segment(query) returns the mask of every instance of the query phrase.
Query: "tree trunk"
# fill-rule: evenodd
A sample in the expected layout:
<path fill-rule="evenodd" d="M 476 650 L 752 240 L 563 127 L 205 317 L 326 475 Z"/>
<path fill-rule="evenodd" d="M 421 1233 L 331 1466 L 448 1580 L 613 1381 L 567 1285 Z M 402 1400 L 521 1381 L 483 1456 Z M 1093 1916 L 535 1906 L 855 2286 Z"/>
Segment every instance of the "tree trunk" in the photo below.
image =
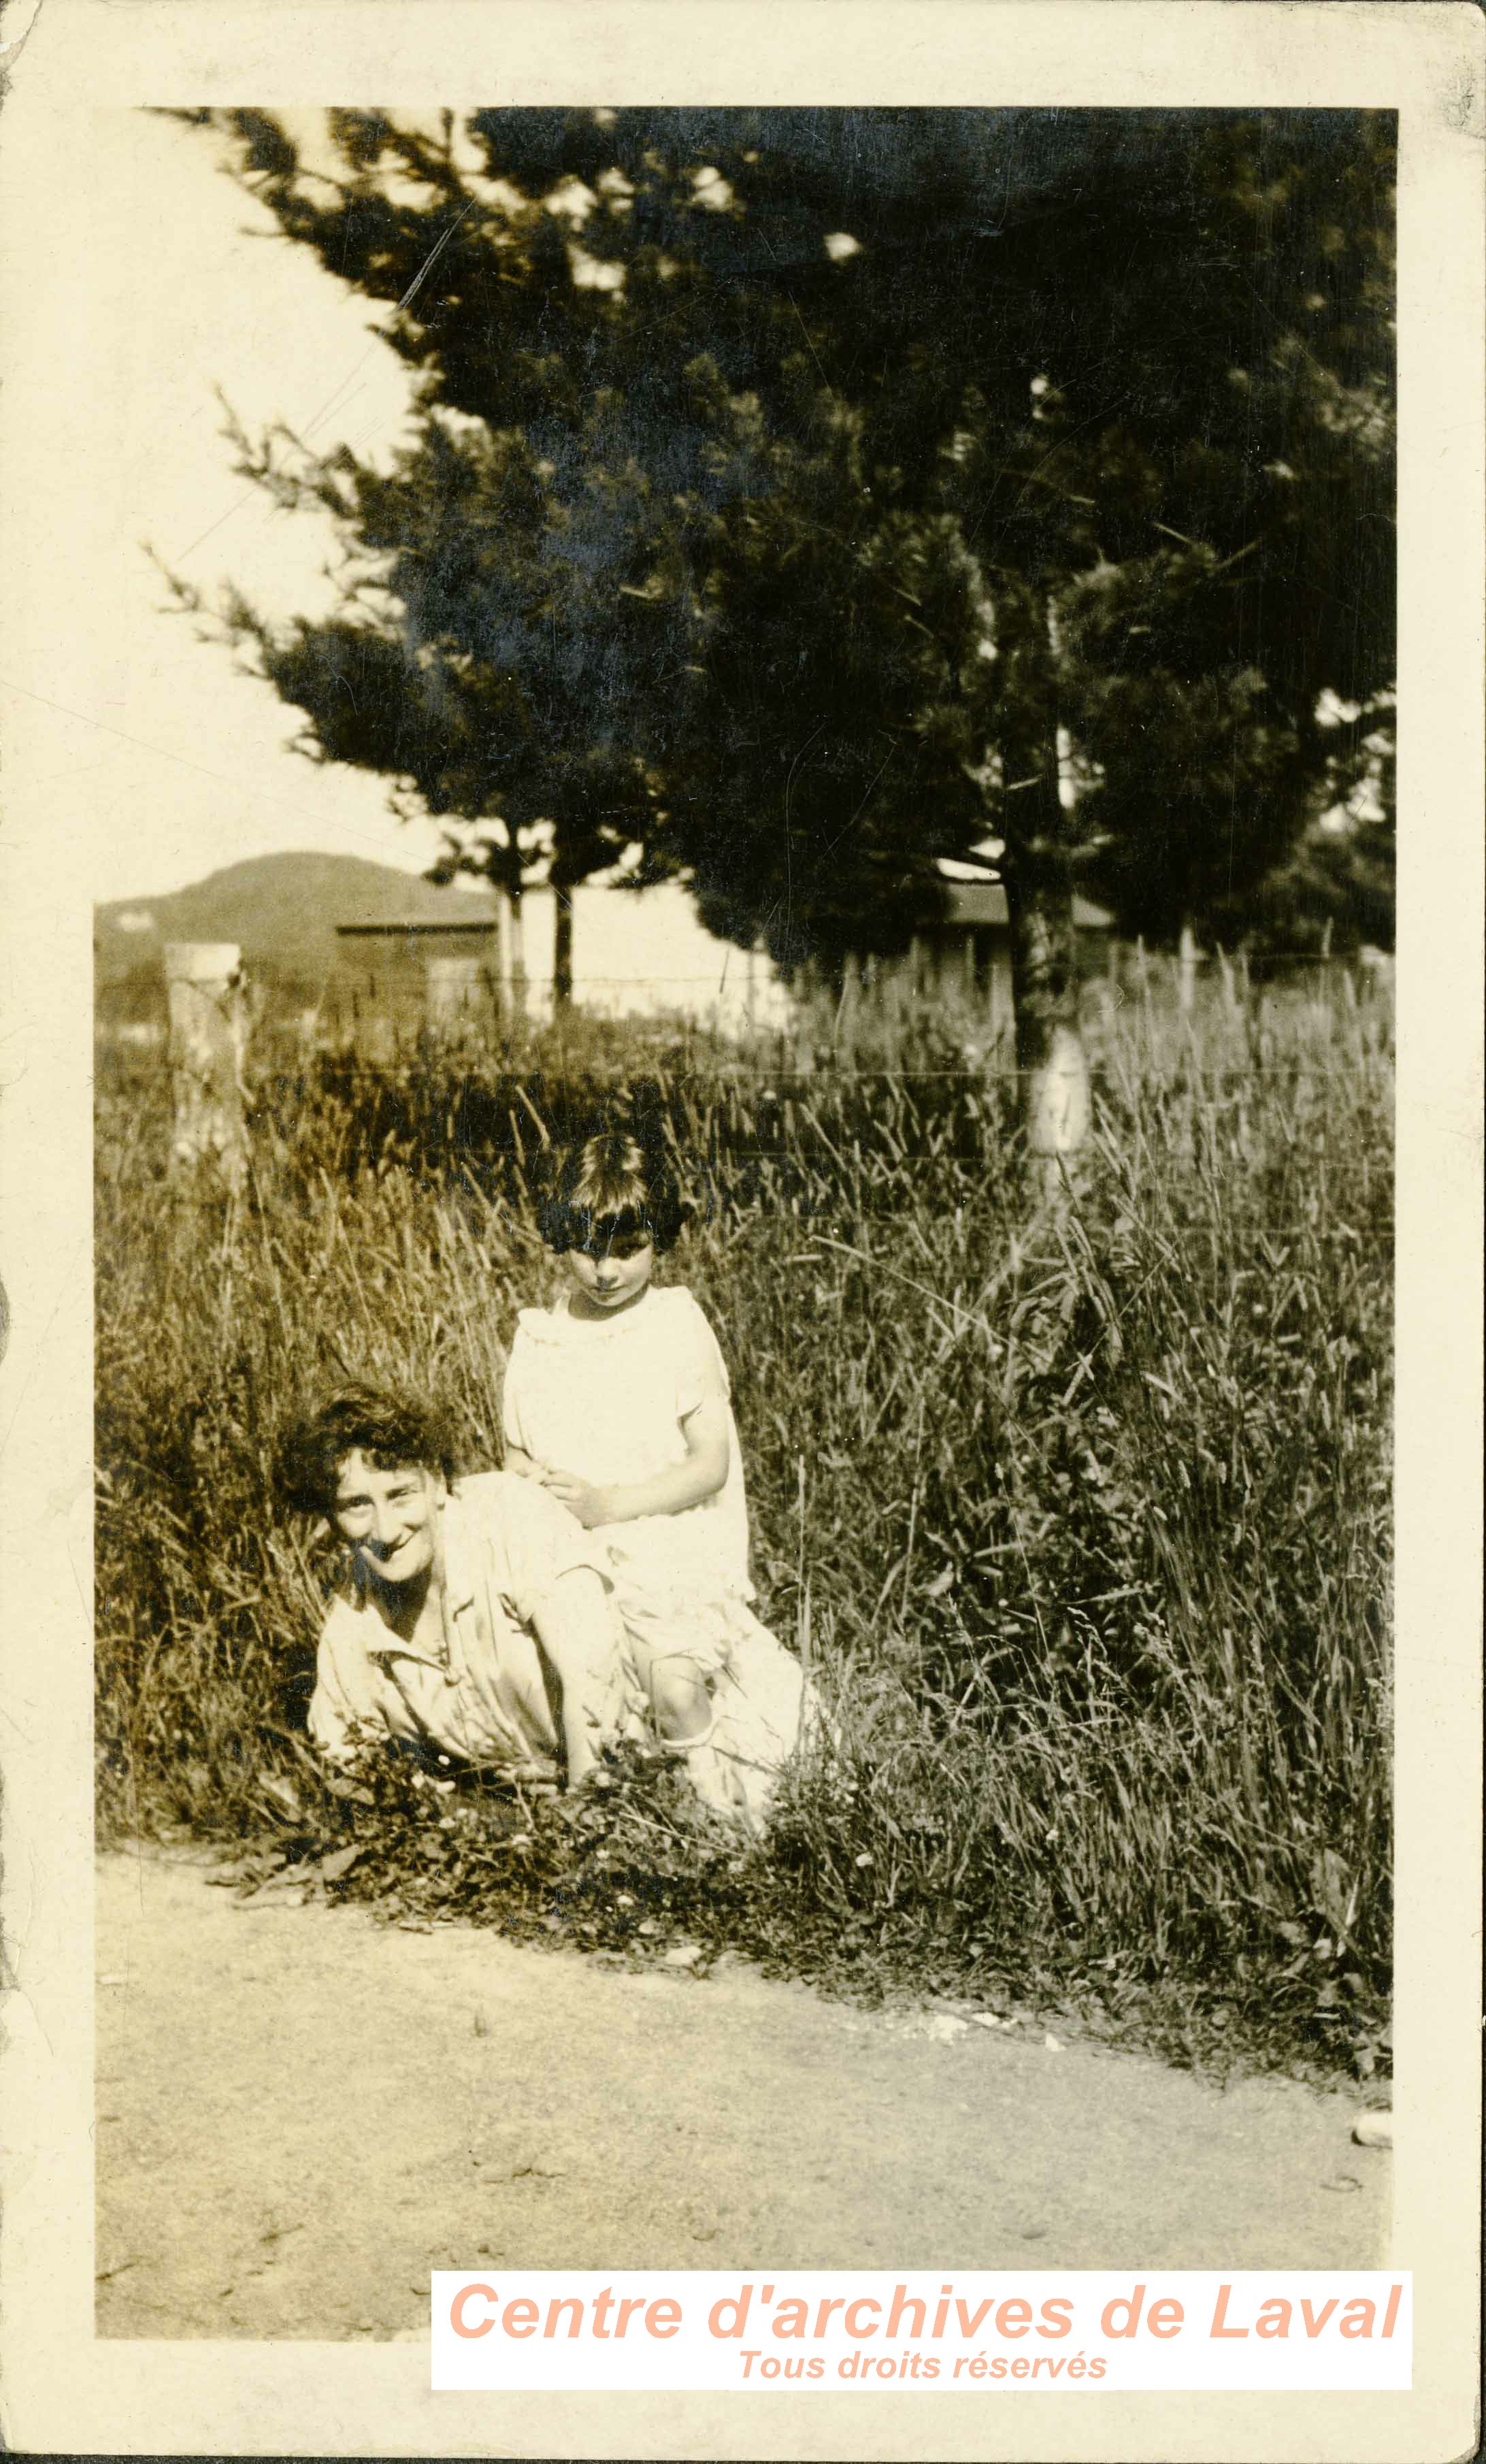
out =
<path fill-rule="evenodd" d="M 552 885 L 554 900 L 554 938 L 553 1001 L 555 1017 L 572 1006 L 573 998 L 573 949 L 574 914 L 571 890 L 554 880 Z"/>
<path fill-rule="evenodd" d="M 1088 1065 L 1079 1027 L 1077 942 L 1065 818 L 1060 799 L 1056 734 L 1051 725 L 1041 745 L 1021 748 L 1016 775 L 1031 781 L 1016 792 L 1016 839 L 1008 824 L 1003 872 L 1009 911 L 1016 1053 L 1023 1122 L 1031 1154 L 1045 1160 L 1048 1180 L 1060 1179 L 1063 1160 L 1076 1155 L 1086 1137 L 1090 1111 Z"/>
<path fill-rule="evenodd" d="M 1077 958 L 1070 882 L 1046 874 L 1030 879 L 1019 866 L 1016 882 L 1008 875 L 1016 1063 L 1029 1152 L 1049 1163 L 1049 1179 L 1082 1148 L 1087 1133 L 1090 1105 L 1088 1063 L 1079 1029 Z"/>
<path fill-rule="evenodd" d="M 1010 728 L 1000 746 L 1004 781 L 1002 870 L 1009 910 L 1016 1052 L 1022 1115 L 1029 1152 L 1041 1161 L 1044 1183 L 1053 1192 L 1063 1187 L 1067 1164 L 1085 1142 L 1090 1111 L 1088 1065 L 1079 1027 L 1079 972 L 1071 859 L 1073 792 L 1063 793 L 1063 735 L 1059 721 L 1060 629 L 1051 595 L 1035 591 L 1030 605 L 1031 624 L 1013 652 L 1013 671 L 1019 693 L 1022 725 Z"/>

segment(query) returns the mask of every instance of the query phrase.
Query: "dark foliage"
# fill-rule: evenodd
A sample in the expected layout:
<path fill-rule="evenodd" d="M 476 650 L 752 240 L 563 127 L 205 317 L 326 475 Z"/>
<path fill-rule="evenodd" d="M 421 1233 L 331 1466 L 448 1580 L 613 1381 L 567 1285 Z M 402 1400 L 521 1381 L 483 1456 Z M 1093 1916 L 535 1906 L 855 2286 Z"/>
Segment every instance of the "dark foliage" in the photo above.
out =
<path fill-rule="evenodd" d="M 418 377 L 421 428 L 393 474 L 239 439 L 242 464 L 267 486 L 332 505 L 354 557 L 345 615 L 284 632 L 235 601 L 224 612 L 281 693 L 306 710 L 316 751 L 385 772 L 451 824 L 451 855 L 516 890 L 546 830 L 559 890 L 635 843 L 690 873 L 715 928 L 833 976 L 848 952 L 899 948 L 943 898 L 934 860 L 993 833 L 1004 842 L 1028 1054 L 1070 1010 L 1070 984 L 1034 955 L 1065 923 L 1076 868 L 1148 937 L 1241 913 L 1311 821 L 1333 752 L 1316 719 L 1322 691 L 1360 703 L 1387 687 L 1392 668 L 1391 116 L 1363 113 L 488 112 L 433 128 L 361 111 L 330 115 L 339 179 L 309 170 L 268 115 L 222 114 L 240 175 L 337 277 L 397 305 L 385 334 Z"/>

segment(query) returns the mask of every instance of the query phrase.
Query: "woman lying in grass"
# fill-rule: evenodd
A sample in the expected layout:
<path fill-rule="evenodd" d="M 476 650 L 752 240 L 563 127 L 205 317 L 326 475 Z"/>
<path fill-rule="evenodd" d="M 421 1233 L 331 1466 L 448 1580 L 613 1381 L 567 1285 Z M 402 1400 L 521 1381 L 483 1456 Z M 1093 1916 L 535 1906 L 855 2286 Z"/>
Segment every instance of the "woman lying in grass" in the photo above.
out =
<path fill-rule="evenodd" d="M 602 1553 L 563 1505 L 532 1483 L 498 1472 L 454 1481 L 449 1443 L 438 1413 L 406 1397 L 357 1387 L 336 1397 L 293 1430 L 280 1457 L 279 1486 L 289 1507 L 327 1519 L 351 1549 L 350 1569 L 321 1628 L 309 1726 L 314 1744 L 331 1760 L 346 1764 L 367 1748 L 398 1741 L 448 1761 L 477 1765 L 527 1782 L 581 1781 L 608 1739 L 640 1730 L 644 1708 L 624 1669 Z"/>

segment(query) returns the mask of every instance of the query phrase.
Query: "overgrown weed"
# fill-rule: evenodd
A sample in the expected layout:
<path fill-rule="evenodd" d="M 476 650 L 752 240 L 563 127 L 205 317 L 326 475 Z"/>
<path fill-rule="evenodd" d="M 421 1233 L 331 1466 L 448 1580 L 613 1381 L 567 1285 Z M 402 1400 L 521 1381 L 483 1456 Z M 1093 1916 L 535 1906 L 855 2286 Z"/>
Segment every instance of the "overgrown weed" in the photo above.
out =
<path fill-rule="evenodd" d="M 1271 1002 L 1262 1051 L 1248 1019 L 1109 1016 L 1102 1023 L 1095 1145 L 1064 1204 L 1031 1209 L 1018 1178 L 1006 1085 L 969 1066 L 942 1025 L 885 1064 L 786 1072 L 780 1057 L 588 1026 L 491 1061 L 415 1051 L 380 1072 L 325 1055 L 256 1078 L 251 1185 L 241 1199 L 168 1182 L 160 1084 L 104 1085 L 98 1134 L 98 1737 L 102 1829 L 276 1840 L 293 1864 L 356 1849 L 334 1887 L 426 1914 L 465 1915 L 632 1955 L 686 1938 L 857 1992 L 928 1989 L 1007 2009 L 1061 2007 L 1182 2060 L 1302 2064 L 1366 2077 L 1387 2066 L 1390 1845 L 1388 1677 L 1390 1056 L 1376 1022 Z M 809 1655 L 840 1722 L 835 1748 L 790 1787 L 766 1851 L 709 1835 L 662 1771 L 618 1767 L 585 1806 L 534 1805 L 389 1765 L 366 1801 L 339 1794 L 315 1771 L 301 1730 L 331 1551 L 282 1524 L 268 1483 L 277 1435 L 302 1393 L 342 1375 L 399 1375 L 450 1401 L 471 1470 L 495 1463 L 503 1344 L 548 1272 L 522 1199 L 534 1155 L 597 1101 L 645 1077 L 692 1179 L 697 1218 L 677 1265 L 719 1325 L 733 1371 L 765 1616 Z"/>

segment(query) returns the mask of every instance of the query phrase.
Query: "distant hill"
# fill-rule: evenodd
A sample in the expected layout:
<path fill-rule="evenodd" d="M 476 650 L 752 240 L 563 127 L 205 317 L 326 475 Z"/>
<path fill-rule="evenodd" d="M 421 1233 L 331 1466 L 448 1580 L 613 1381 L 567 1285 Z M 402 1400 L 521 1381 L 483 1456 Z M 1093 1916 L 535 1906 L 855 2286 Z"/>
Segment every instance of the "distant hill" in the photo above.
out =
<path fill-rule="evenodd" d="M 239 943 L 249 969 L 311 987 L 322 984 L 337 964 L 336 925 L 473 919 L 494 913 L 492 893 L 434 886 L 416 875 L 359 858 L 314 851 L 292 851 L 242 861 L 170 894 L 111 901 L 95 909 L 96 980 L 99 990 L 160 976 L 163 946 L 169 941 L 219 941 Z"/>

